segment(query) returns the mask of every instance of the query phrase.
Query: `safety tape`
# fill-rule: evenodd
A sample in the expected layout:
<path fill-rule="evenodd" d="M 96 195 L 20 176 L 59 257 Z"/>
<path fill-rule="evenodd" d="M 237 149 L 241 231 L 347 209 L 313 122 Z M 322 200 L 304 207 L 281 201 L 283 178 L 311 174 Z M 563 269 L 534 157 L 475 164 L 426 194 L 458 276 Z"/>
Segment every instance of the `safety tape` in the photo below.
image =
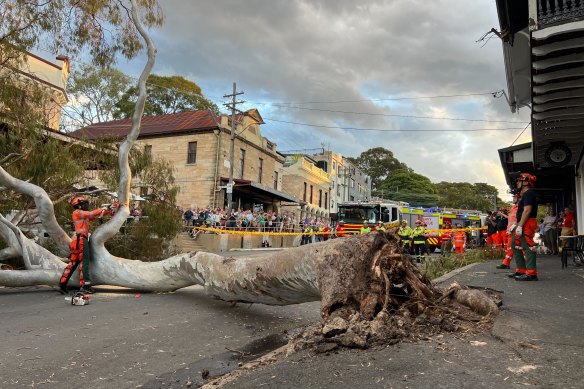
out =
<path fill-rule="evenodd" d="M 214 228 L 190 226 L 184 226 L 184 228 L 190 229 L 194 229 L 202 231 L 207 231 L 219 234 L 244 235 L 281 236 L 315 235 L 336 235 L 336 231 L 292 232 L 272 232 L 229 230 Z M 483 227 L 480 228 L 448 229 L 440 230 L 427 230 L 423 232 L 425 233 L 442 232 L 482 230 L 487 228 Z M 344 234 L 359 234 L 359 231 L 351 231 L 345 230 Z M 390 226 L 385 228 L 391 228 Z M 374 233 L 374 230 L 370 231 Z"/>

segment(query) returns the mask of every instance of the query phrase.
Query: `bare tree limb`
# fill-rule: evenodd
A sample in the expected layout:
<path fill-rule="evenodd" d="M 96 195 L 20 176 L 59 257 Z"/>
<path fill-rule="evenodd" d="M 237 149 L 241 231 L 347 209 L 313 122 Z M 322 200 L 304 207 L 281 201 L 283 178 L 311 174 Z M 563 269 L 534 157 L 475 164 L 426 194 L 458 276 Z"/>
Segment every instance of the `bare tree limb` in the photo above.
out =
<path fill-rule="evenodd" d="M 17 192 L 30 196 L 34 201 L 39 212 L 39 217 L 44 227 L 51 238 L 55 240 L 62 253 L 68 252 L 71 239 L 63 229 L 59 225 L 56 220 L 54 212 L 54 207 L 52 202 L 45 190 L 38 186 L 15 178 L 8 173 L 0 166 L 0 184 L 1 184 Z"/>
<path fill-rule="evenodd" d="M 3 261 L 11 259 L 20 258 L 21 256 L 17 249 L 13 247 L 9 247 L 4 249 L 0 250 L 0 261 Z"/>
<path fill-rule="evenodd" d="M 120 172 L 118 195 L 120 207 L 115 216 L 108 222 L 95 229 L 92 239 L 94 247 L 102 248 L 106 241 L 112 238 L 119 230 L 129 215 L 129 204 L 131 184 L 131 172 L 128 159 L 129 153 L 133 146 L 140 132 L 141 126 L 141 121 L 147 96 L 146 81 L 152 70 L 155 62 L 156 50 L 150 37 L 143 27 L 137 11 L 138 7 L 135 0 L 131 0 L 131 19 L 145 42 L 147 47 L 147 61 L 141 74 L 138 81 L 138 96 L 132 118 L 132 126 L 130 132 L 119 148 L 118 161 Z"/>

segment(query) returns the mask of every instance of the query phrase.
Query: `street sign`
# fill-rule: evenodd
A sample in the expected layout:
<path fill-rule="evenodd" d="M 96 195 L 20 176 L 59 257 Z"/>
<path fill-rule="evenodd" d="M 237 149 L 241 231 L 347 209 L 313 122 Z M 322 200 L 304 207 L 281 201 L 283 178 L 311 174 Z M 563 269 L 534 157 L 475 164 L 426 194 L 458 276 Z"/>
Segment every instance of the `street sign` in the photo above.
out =
<path fill-rule="evenodd" d="M 233 184 L 227 184 L 226 187 L 226 193 L 233 193 Z"/>

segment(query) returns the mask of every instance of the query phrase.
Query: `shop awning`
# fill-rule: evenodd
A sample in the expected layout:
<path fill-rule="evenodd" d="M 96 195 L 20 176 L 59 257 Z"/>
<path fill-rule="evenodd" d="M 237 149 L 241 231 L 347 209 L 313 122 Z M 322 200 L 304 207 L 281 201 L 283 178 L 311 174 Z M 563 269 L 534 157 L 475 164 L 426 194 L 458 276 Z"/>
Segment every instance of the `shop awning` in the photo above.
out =
<path fill-rule="evenodd" d="M 261 201 L 269 203 L 275 200 L 280 201 L 284 201 L 298 203 L 299 199 L 287 193 L 269 187 L 263 184 L 249 180 L 237 179 L 233 179 L 234 183 L 234 191 L 238 191 L 256 198 Z M 221 181 L 222 185 L 226 185 L 229 181 L 229 178 L 221 177 Z"/>

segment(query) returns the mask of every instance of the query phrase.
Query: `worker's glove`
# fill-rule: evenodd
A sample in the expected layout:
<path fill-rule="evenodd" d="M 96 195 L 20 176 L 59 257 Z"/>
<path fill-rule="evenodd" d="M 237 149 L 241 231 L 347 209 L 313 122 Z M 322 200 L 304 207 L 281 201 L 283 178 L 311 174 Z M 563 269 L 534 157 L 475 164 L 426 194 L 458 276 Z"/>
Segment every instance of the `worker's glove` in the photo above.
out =
<path fill-rule="evenodd" d="M 515 234 L 518 236 L 521 236 L 523 232 L 522 226 L 518 225 L 515 230 Z"/>
<path fill-rule="evenodd" d="M 511 235 L 516 228 L 517 228 L 517 224 L 516 223 L 512 223 L 509 227 L 509 229 L 508 229 L 506 234 L 509 235 Z"/>

